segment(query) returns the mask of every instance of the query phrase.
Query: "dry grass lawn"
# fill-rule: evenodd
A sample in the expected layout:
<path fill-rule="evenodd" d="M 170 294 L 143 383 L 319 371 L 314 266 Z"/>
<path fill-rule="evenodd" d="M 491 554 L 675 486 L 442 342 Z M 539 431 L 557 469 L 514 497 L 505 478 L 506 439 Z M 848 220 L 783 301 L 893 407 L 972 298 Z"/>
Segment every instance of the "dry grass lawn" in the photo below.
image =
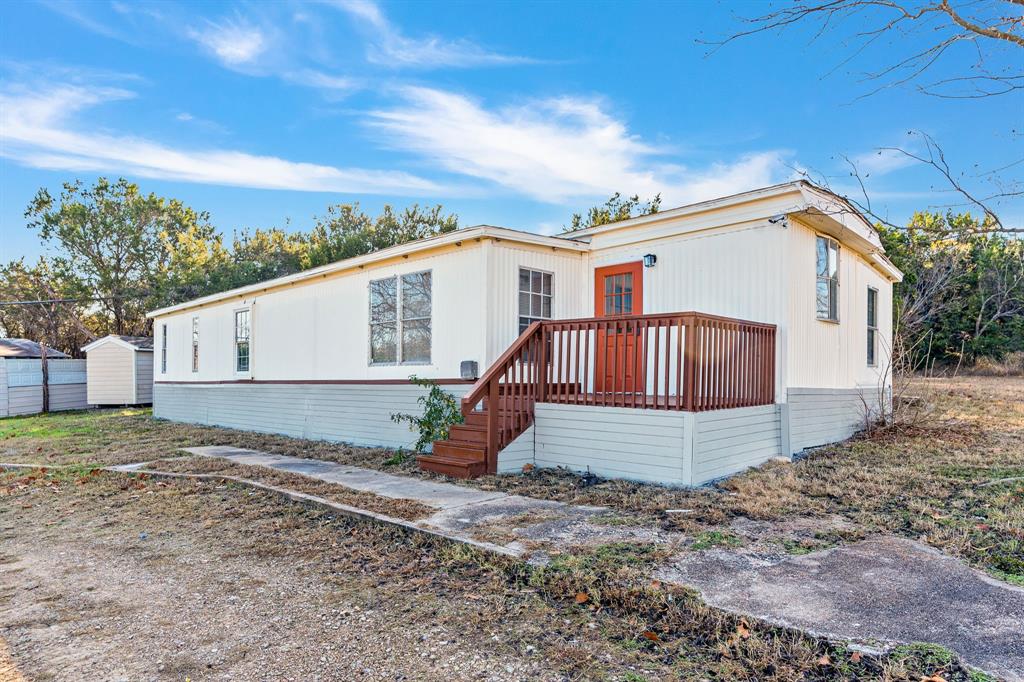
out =
<path fill-rule="evenodd" d="M 919 539 L 1015 584 L 1024 584 L 1024 377 L 966 377 L 920 381 L 914 391 L 929 400 L 931 415 L 917 426 L 888 431 L 821 449 L 793 464 L 775 463 L 741 474 L 710 488 L 683 490 L 612 480 L 593 483 L 565 471 L 536 470 L 526 475 L 490 476 L 459 484 L 558 501 L 611 507 L 608 523 L 654 523 L 701 537 L 721 537 L 737 519 L 749 518 L 768 522 L 823 519 L 822 530 L 803 539 L 779 538 L 789 552 L 801 553 L 881 531 Z M 0 461 L 48 464 L 113 464 L 164 459 L 175 455 L 177 448 L 198 445 L 228 445 L 338 462 L 416 476 L 435 477 L 416 469 L 412 456 L 386 449 L 361 447 L 152 420 L 144 410 L 80 412 L 0 421 Z M 375 511 L 417 519 L 425 510 L 376 498 L 362 501 Z M 305 481 L 305 491 L 354 504 L 356 500 L 342 487 Z M 208 470 L 211 466 L 224 473 L 240 473 L 236 465 L 195 462 L 169 465 L 177 470 Z M 672 509 L 692 510 L 684 514 L 667 514 Z M 835 531 L 835 519 L 842 520 L 841 530 Z"/>
<path fill-rule="evenodd" d="M 729 616 L 704 605 L 690 592 L 649 582 L 646 570 L 660 556 L 654 547 L 610 545 L 563 557 L 543 570 L 475 551 L 466 546 L 308 508 L 263 491 L 210 481 L 164 480 L 78 468 L 31 474 L 9 472 L 0 478 L 0 639 L 6 640 L 15 672 L 33 680 L 132 679 L 177 680 L 291 679 L 542 680 L 831 680 L 848 679 L 915 680 L 936 674 L 947 680 L 987 680 L 965 669 L 946 650 L 925 646 L 903 647 L 880 659 L 800 634 Z"/>

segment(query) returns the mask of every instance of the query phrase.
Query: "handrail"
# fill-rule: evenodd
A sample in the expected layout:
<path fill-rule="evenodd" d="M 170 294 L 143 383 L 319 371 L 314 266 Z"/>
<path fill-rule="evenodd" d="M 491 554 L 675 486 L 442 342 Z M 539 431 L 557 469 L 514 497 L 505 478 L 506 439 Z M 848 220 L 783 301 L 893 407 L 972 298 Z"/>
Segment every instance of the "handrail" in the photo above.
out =
<path fill-rule="evenodd" d="M 499 369 L 523 347 L 529 339 L 541 327 L 541 322 L 532 322 L 520 335 L 485 372 L 473 385 L 469 392 L 462 399 L 462 404 L 474 406 L 482 400 L 486 392 L 486 387 L 499 373 Z"/>
<path fill-rule="evenodd" d="M 487 470 L 496 472 L 498 452 L 532 425 L 536 402 L 686 411 L 702 411 L 772 404 L 775 398 L 775 325 L 689 311 L 677 313 L 534 321 L 484 373 L 462 400 L 462 413 L 468 417 L 482 402 L 486 408 Z"/>

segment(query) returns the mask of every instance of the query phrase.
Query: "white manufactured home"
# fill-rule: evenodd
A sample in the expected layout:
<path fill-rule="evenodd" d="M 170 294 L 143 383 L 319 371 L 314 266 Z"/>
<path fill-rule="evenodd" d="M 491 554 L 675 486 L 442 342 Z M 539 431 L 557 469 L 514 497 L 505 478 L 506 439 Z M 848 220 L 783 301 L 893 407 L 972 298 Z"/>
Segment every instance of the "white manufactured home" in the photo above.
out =
<path fill-rule="evenodd" d="M 777 457 L 851 436 L 886 396 L 891 329 L 892 286 L 902 275 L 887 259 L 874 228 L 844 200 L 806 182 L 793 182 L 552 237 L 489 226 L 472 227 L 151 312 L 155 335 L 154 414 L 160 418 L 370 445 L 408 448 L 416 436 L 390 418 L 395 412 L 416 412 L 422 390 L 409 382 L 410 374 L 431 379 L 461 398 L 465 422 L 419 460 L 422 467 L 456 476 L 518 471 L 526 464 L 678 485 L 697 485 Z"/>

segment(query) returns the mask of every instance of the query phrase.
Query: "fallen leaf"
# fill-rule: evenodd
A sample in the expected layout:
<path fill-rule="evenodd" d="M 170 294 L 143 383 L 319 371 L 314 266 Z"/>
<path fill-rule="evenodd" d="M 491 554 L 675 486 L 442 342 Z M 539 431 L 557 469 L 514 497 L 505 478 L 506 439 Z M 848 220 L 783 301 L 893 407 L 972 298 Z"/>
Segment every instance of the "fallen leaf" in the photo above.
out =
<path fill-rule="evenodd" d="M 661 581 L 657 580 L 653 580 L 651 583 L 651 587 L 654 589 L 660 589 L 662 585 Z"/>
<path fill-rule="evenodd" d="M 817 662 L 819 666 L 827 666 L 831 665 L 831 659 L 827 654 L 820 657 Z"/>
<path fill-rule="evenodd" d="M 589 600 L 589 595 L 583 592 L 578 592 L 575 597 L 575 602 L 579 604 L 583 604 Z"/>
<path fill-rule="evenodd" d="M 645 638 L 653 642 L 659 642 L 661 641 L 659 637 L 655 632 L 651 631 L 644 631 L 642 634 Z"/>
<path fill-rule="evenodd" d="M 741 619 L 737 626 L 736 632 L 740 637 L 744 639 L 748 639 L 751 633 L 748 625 L 745 619 Z"/>
<path fill-rule="evenodd" d="M 523 473 L 527 473 L 535 469 L 535 465 L 531 463 L 526 463 L 528 464 L 523 465 L 522 469 Z"/>
<path fill-rule="evenodd" d="M 937 674 L 932 675 L 927 677 L 921 677 L 921 682 L 946 682 L 945 678 L 944 678 Z"/>
<path fill-rule="evenodd" d="M 856 651 L 852 653 L 850 658 L 851 662 L 855 663 L 859 663 L 861 661 L 862 657 L 861 653 Z"/>

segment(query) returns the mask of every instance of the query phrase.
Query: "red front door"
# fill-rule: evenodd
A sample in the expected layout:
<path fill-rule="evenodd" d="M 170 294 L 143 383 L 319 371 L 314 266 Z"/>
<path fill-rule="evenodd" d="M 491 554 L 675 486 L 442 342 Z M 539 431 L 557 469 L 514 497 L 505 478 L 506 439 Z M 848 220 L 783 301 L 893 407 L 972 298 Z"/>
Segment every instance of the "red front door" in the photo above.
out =
<path fill-rule="evenodd" d="M 595 390 L 599 392 L 631 393 L 643 391 L 644 381 L 641 364 L 642 343 L 638 343 L 638 335 L 634 324 L 627 320 L 615 324 L 609 329 L 598 329 L 595 350 Z M 594 296 L 596 317 L 612 317 L 641 315 L 643 311 L 643 290 L 642 261 L 595 268 L 595 281 Z"/>

